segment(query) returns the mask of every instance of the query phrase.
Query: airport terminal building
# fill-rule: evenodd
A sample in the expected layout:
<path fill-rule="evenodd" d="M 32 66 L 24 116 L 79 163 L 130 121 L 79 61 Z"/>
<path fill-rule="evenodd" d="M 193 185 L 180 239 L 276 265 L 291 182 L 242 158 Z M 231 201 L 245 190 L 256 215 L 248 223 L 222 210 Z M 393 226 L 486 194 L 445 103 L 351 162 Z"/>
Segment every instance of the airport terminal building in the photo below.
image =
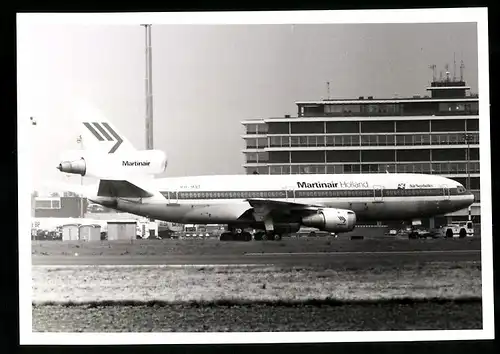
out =
<path fill-rule="evenodd" d="M 288 116 L 246 120 L 242 122 L 245 127 L 244 139 L 246 144 L 244 151 L 246 173 L 273 174 L 403 173 L 416 173 L 437 174 L 456 180 L 471 190 L 475 197 L 475 202 L 472 206 L 471 213 L 474 222 L 480 222 L 479 165 L 479 95 L 469 93 L 470 89 L 463 80 L 450 79 L 448 73 L 447 78 L 433 81 L 427 89 L 429 95 L 404 98 L 379 99 L 371 96 L 354 99 L 328 99 L 317 101 L 296 101 L 298 112 L 296 117 Z M 440 224 L 451 220 L 467 220 L 468 209 L 447 215 L 449 220 L 439 220 Z M 429 226 L 433 227 L 434 219 Z"/>

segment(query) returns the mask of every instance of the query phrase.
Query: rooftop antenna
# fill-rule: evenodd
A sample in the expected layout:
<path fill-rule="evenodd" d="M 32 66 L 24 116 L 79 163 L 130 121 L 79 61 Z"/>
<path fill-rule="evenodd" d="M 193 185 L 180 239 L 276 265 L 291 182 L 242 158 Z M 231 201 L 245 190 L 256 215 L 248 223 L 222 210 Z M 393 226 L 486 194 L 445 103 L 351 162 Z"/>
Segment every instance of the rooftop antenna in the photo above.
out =
<path fill-rule="evenodd" d="M 460 71 L 460 81 L 464 82 L 463 81 L 463 77 L 465 65 L 464 66 L 463 60 L 461 60 Z"/>
<path fill-rule="evenodd" d="M 453 61 L 454 65 L 453 72 L 453 80 L 455 83 L 456 79 L 456 64 L 455 53 L 454 51 Z"/>
<path fill-rule="evenodd" d="M 446 76 L 446 81 L 449 81 L 450 72 L 449 71 L 449 65 L 447 64 L 445 64 Z"/>
<path fill-rule="evenodd" d="M 439 81 L 443 81 L 443 72 L 444 71 L 440 70 L 440 74 Z"/>
<path fill-rule="evenodd" d="M 145 75 L 146 101 L 146 117 L 145 121 L 146 139 L 146 150 L 151 150 L 154 148 L 153 141 L 153 104 L 152 81 L 152 59 L 151 36 L 151 24 L 140 24 L 145 27 L 145 49 L 146 71 Z"/>
<path fill-rule="evenodd" d="M 436 80 L 436 66 L 435 64 L 431 64 L 429 67 L 431 70 L 432 68 L 433 74 L 433 82 L 437 81 Z"/>
<path fill-rule="evenodd" d="M 325 83 L 327 84 L 327 99 L 330 100 L 330 82 Z"/>

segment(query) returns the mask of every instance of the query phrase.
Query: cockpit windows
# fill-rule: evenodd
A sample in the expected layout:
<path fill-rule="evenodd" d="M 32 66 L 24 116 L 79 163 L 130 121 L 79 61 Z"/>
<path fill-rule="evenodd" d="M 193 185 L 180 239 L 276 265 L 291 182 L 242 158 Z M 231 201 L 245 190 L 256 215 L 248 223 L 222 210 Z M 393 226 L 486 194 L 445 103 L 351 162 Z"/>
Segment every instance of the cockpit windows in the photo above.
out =
<path fill-rule="evenodd" d="M 457 191 L 460 195 L 461 194 L 466 192 L 466 189 L 462 186 L 457 186 Z"/>

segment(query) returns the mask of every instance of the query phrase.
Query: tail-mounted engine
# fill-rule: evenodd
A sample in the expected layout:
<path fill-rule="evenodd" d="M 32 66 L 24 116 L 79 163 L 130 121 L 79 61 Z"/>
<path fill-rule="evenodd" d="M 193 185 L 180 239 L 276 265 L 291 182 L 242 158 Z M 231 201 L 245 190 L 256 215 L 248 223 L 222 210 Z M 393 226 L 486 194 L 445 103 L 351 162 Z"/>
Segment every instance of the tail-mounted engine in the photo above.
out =
<path fill-rule="evenodd" d="M 62 161 L 57 167 L 62 173 L 77 174 L 83 176 L 104 177 L 111 174 L 136 175 L 155 175 L 164 172 L 167 166 L 167 160 L 166 156 L 162 151 L 156 150 L 146 150 L 142 151 L 136 151 L 118 155 L 93 155 L 84 153 L 81 158 L 69 161 Z"/>

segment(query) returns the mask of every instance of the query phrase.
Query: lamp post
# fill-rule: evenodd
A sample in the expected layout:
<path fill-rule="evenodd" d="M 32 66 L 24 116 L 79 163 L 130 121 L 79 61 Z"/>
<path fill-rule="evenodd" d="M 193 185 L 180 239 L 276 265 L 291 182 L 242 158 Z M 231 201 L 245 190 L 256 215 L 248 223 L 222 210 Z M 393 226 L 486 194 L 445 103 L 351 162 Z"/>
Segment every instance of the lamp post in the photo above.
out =
<path fill-rule="evenodd" d="M 466 165 L 467 173 L 467 190 L 470 191 L 470 142 L 475 138 L 471 135 L 473 134 L 466 134 L 468 133 L 464 134 L 464 139 L 467 145 Z"/>
<path fill-rule="evenodd" d="M 470 175 L 470 143 L 474 138 L 472 134 L 470 134 L 466 133 L 465 135 L 464 133 L 464 139 L 467 144 L 467 156 L 466 160 L 467 178 L 466 186 L 467 190 L 470 194 L 471 190 Z M 468 209 L 468 220 L 471 221 L 471 207 L 469 204 Z"/>
<path fill-rule="evenodd" d="M 35 196 L 33 191 L 32 190 L 31 197 L 31 213 L 32 221 L 36 214 L 36 196 Z M 38 124 L 37 123 L 34 117 L 30 117 L 30 121 L 32 126 L 36 126 Z M 31 232 L 32 234 L 32 240 L 33 242 L 36 238 L 36 235 L 32 224 Z M 32 136 L 36 134 L 32 133 Z"/>
<path fill-rule="evenodd" d="M 83 218 L 84 218 L 83 197 L 83 195 L 81 195 L 80 198 L 80 217 Z M 80 149 L 83 150 L 83 140 L 81 135 L 79 135 L 76 140 L 76 142 L 80 144 Z M 83 185 L 83 176 L 80 176 L 80 182 L 81 188 Z"/>

